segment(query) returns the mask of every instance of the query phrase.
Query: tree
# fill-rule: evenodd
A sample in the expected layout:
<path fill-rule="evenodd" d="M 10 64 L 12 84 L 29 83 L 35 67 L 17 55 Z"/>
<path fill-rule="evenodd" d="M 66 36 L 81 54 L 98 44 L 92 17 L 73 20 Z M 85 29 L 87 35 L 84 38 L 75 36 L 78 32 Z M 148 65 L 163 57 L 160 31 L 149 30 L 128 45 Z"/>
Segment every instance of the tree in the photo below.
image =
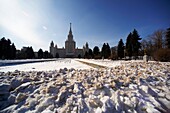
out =
<path fill-rule="evenodd" d="M 153 46 L 152 49 L 153 47 L 152 52 L 152 56 L 154 60 L 165 61 L 167 60 L 168 62 L 168 56 L 170 55 L 166 54 L 168 51 L 165 47 L 166 47 L 166 34 L 165 36 L 166 32 L 165 31 L 160 29 L 161 30 L 156 30 L 154 33 L 149 36 L 149 40 L 150 39 Z"/>
<path fill-rule="evenodd" d="M 32 47 L 27 47 L 26 52 L 26 58 L 31 59 L 35 58 L 35 55 Z"/>
<path fill-rule="evenodd" d="M 11 59 L 15 59 L 16 57 L 16 48 L 14 44 L 15 43 L 12 43 L 11 50 Z"/>
<path fill-rule="evenodd" d="M 111 52 L 110 47 L 108 43 L 106 45 L 104 42 L 101 52 L 102 57 L 107 58 L 109 58 L 111 54 Z"/>
<path fill-rule="evenodd" d="M 139 50 L 141 47 L 141 43 L 138 41 L 142 39 L 142 37 L 141 39 L 136 29 L 134 29 L 132 33 L 130 32 L 127 38 L 126 43 L 126 51 L 127 55 L 131 58 L 132 55 L 135 56 L 135 60 L 137 58 L 139 51 Z"/>
<path fill-rule="evenodd" d="M 170 29 L 169 27 L 166 31 L 166 44 L 165 42 L 166 47 L 170 49 Z"/>
<path fill-rule="evenodd" d="M 138 41 L 142 39 L 142 37 L 141 39 L 136 29 L 135 28 L 132 34 L 131 40 L 132 46 L 132 53 L 135 53 L 133 55 L 135 56 L 135 60 L 137 58 L 139 51 L 139 50 L 141 47 L 141 43 Z"/>
<path fill-rule="evenodd" d="M 102 57 L 106 58 L 106 52 L 107 48 L 105 42 L 102 47 L 101 53 Z"/>
<path fill-rule="evenodd" d="M 124 44 L 122 39 L 121 38 L 118 44 L 118 49 L 117 50 L 118 56 L 121 60 L 124 56 Z"/>
<path fill-rule="evenodd" d="M 111 58 L 112 60 L 116 60 L 117 58 L 117 46 L 115 46 L 111 48 Z"/>
<path fill-rule="evenodd" d="M 143 51 L 144 49 L 146 50 L 146 54 L 150 56 L 155 60 L 164 61 L 168 61 L 170 60 L 169 53 L 169 49 L 167 49 L 167 31 L 165 36 L 165 31 L 163 30 L 156 30 L 156 31 L 147 37 L 146 39 L 142 40 L 141 45 L 142 43 L 142 47 Z"/>
<path fill-rule="evenodd" d="M 126 52 L 129 57 L 130 59 L 132 55 L 132 41 L 131 43 L 132 37 L 132 33 L 130 32 L 126 40 Z"/>
<path fill-rule="evenodd" d="M 4 36 L 1 40 L 1 47 L 0 45 L 1 49 L 1 59 L 8 59 L 8 51 L 11 51 L 9 50 L 8 50 L 10 45 L 8 45 L 10 42 L 10 40 L 7 41 Z"/>
<path fill-rule="evenodd" d="M 39 59 L 43 58 L 43 50 L 40 48 L 38 52 L 38 57 Z"/>
<path fill-rule="evenodd" d="M 0 41 L 0 59 L 15 59 L 16 57 L 16 49 L 14 43 L 11 44 L 11 43 L 10 39 L 8 39 L 6 40 L 4 36 Z"/>
<path fill-rule="evenodd" d="M 11 55 L 12 49 L 11 51 L 12 47 L 11 49 L 11 43 L 10 39 L 7 39 L 6 44 L 6 49 L 5 53 L 6 55 L 6 59 L 11 59 Z"/>
<path fill-rule="evenodd" d="M 159 49 L 155 52 L 154 53 L 153 58 L 154 56 L 154 60 L 165 62 L 170 62 L 170 56 L 169 52 L 170 54 L 170 49 L 162 48 L 160 49 Z"/>
<path fill-rule="evenodd" d="M 106 58 L 109 58 L 111 55 L 111 50 L 109 44 L 107 43 L 106 47 L 106 51 L 107 55 L 106 53 Z"/>
<path fill-rule="evenodd" d="M 93 48 L 93 52 L 94 58 L 99 58 L 100 57 L 100 53 L 99 48 L 100 47 L 96 46 Z"/>
<path fill-rule="evenodd" d="M 149 37 L 151 40 L 154 46 L 155 51 L 156 50 L 164 48 L 165 43 L 164 38 L 165 38 L 165 34 L 164 30 L 158 30 L 156 31 L 151 35 Z"/>
<path fill-rule="evenodd" d="M 6 40 L 4 36 L 0 41 L 0 57 L 2 60 L 5 54 L 5 42 Z"/>
<path fill-rule="evenodd" d="M 153 56 L 154 50 L 154 46 L 151 40 L 150 39 L 147 43 L 146 54 L 150 56 Z"/>
<path fill-rule="evenodd" d="M 44 54 L 44 58 L 49 58 L 49 54 L 48 51 L 45 51 Z"/>
<path fill-rule="evenodd" d="M 46 51 L 43 53 L 44 57 L 45 58 L 52 58 L 52 55 L 47 51 Z"/>
<path fill-rule="evenodd" d="M 93 52 L 90 48 L 88 54 L 89 52 L 89 58 L 93 58 Z"/>

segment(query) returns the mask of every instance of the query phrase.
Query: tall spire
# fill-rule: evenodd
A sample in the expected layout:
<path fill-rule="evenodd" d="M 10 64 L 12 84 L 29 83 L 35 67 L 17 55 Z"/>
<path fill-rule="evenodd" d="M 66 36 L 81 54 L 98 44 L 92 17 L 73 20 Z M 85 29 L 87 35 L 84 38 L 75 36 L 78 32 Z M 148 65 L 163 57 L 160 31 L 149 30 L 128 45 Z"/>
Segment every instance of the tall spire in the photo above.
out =
<path fill-rule="evenodd" d="M 73 40 L 73 36 L 71 26 L 71 22 L 70 24 L 70 28 L 68 36 L 68 40 L 71 40 L 69 41 Z"/>
<path fill-rule="evenodd" d="M 72 34 L 71 26 L 71 22 L 70 24 L 70 29 L 69 34 Z"/>

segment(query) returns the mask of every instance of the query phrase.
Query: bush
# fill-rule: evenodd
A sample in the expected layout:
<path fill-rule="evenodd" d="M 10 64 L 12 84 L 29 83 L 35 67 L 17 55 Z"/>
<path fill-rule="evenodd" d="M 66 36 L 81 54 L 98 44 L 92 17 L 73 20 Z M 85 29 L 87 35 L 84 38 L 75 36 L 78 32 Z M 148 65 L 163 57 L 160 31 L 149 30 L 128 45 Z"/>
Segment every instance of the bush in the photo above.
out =
<path fill-rule="evenodd" d="M 165 62 L 169 62 L 170 60 L 170 49 L 158 49 L 154 54 L 153 58 L 155 59 L 153 60 Z"/>
<path fill-rule="evenodd" d="M 94 59 L 101 59 L 102 58 L 101 55 L 96 55 L 95 54 Z"/>

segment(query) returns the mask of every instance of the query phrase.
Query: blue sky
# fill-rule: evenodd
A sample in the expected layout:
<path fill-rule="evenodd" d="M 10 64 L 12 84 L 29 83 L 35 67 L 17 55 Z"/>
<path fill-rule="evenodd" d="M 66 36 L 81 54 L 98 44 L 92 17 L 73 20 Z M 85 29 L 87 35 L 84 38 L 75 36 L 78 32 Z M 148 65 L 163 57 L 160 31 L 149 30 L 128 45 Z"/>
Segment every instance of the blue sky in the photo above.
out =
<path fill-rule="evenodd" d="M 88 41 L 90 48 L 97 46 L 102 47 L 103 43 L 109 43 L 111 47 L 116 46 L 121 37 L 125 43 L 127 35 L 135 28 L 138 32 L 141 38 L 145 38 L 156 30 L 161 29 L 165 29 L 170 27 L 170 0 L 0 0 L 0 38 L 4 37 L 9 38 L 15 43 L 17 49 L 21 49 L 22 46 L 32 46 L 36 52 L 40 47 L 44 50 L 49 50 L 49 46 L 52 39 L 58 47 L 63 47 L 69 31 L 69 23 L 72 22 L 72 28 L 74 39 L 76 42 L 76 46 L 80 48 Z"/>

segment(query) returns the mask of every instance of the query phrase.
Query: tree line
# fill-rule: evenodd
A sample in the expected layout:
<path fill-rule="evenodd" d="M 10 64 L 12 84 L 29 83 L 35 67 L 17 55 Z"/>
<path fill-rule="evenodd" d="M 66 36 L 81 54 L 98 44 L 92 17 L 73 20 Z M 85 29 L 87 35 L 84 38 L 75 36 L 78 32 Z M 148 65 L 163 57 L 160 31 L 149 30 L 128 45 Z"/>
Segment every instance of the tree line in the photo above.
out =
<path fill-rule="evenodd" d="M 138 57 L 139 56 L 144 56 L 145 54 L 149 56 L 151 60 L 164 61 L 170 61 L 170 28 L 169 28 L 165 30 L 159 30 L 155 31 L 155 32 L 144 39 L 142 41 L 141 39 L 136 29 L 131 33 L 131 31 L 127 37 L 125 46 L 122 39 L 121 38 L 118 44 L 117 51 L 117 55 L 116 57 L 121 59 L 126 57 L 127 55 L 130 60 L 133 55 L 134 59 L 137 59 Z M 141 40 L 141 42 L 139 41 Z"/>
<path fill-rule="evenodd" d="M 52 55 L 47 51 L 42 52 L 44 51 L 40 48 L 38 51 L 39 52 L 34 52 L 33 48 L 31 47 L 24 47 L 21 49 L 22 50 L 18 52 L 16 56 L 18 56 L 15 58 L 20 59 L 35 59 L 38 58 L 39 59 L 46 58 L 44 59 L 48 58 L 52 58 Z"/>
<path fill-rule="evenodd" d="M 165 30 L 160 29 L 158 30 L 157 30 L 143 40 L 142 39 L 141 45 L 141 49 L 142 51 L 146 51 L 146 54 L 152 57 L 154 59 L 152 60 L 165 61 L 170 61 L 170 28 L 169 28 Z"/>
<path fill-rule="evenodd" d="M 85 58 L 90 58 L 99 59 L 104 58 L 102 59 L 106 58 L 104 59 L 109 59 L 111 55 L 111 49 L 108 43 L 104 43 L 101 49 L 101 52 L 98 46 L 95 46 L 92 51 L 92 49 L 89 49 L 89 51 L 86 51 L 84 57 Z"/>
<path fill-rule="evenodd" d="M 0 41 L 0 59 L 27 59 L 42 58 L 52 58 L 52 56 L 48 51 L 44 51 L 44 53 L 42 49 L 38 49 L 40 50 L 38 52 L 34 52 L 33 48 L 31 46 L 29 47 L 24 47 L 20 50 L 16 50 L 16 48 L 14 44 L 15 43 L 12 43 L 10 39 L 6 39 L 4 36 Z"/>
<path fill-rule="evenodd" d="M 135 29 L 127 35 L 126 42 L 125 44 L 121 38 L 117 46 L 110 48 L 109 44 L 104 43 L 100 51 L 99 47 L 97 46 L 94 47 L 93 50 L 91 49 L 90 48 L 88 52 L 86 52 L 84 58 L 91 58 L 98 59 L 102 58 L 117 59 L 122 59 L 124 58 L 125 60 L 132 59 L 139 59 L 139 57 L 143 57 L 145 54 L 148 55 L 151 60 L 164 61 L 170 61 L 170 28 L 169 28 L 165 30 L 158 30 L 154 32 L 154 33 L 143 39 L 142 39 L 138 33 L 139 32 Z"/>
<path fill-rule="evenodd" d="M 136 59 L 137 59 L 139 54 L 139 50 L 141 47 L 141 42 L 140 44 L 139 40 L 143 39 L 141 38 L 140 37 L 137 30 L 135 28 L 132 33 L 131 31 L 127 37 L 126 41 L 126 45 L 125 46 L 122 39 L 120 39 L 119 43 L 118 41 L 117 53 L 117 57 L 121 59 L 127 56 L 128 56 L 128 57 L 130 60 L 133 55 L 135 60 Z"/>
<path fill-rule="evenodd" d="M 114 50 L 114 48 L 111 49 L 108 43 L 104 43 L 101 49 L 101 52 L 98 46 L 96 46 L 93 48 L 93 52 L 90 48 L 89 50 L 90 51 L 85 53 L 85 58 L 93 58 L 98 59 L 102 58 L 111 59 L 121 59 L 125 57 L 126 56 L 128 56 L 130 60 L 132 56 L 134 56 L 136 60 L 138 58 L 139 50 L 141 47 L 141 43 L 138 41 L 142 39 L 139 35 L 136 29 L 135 28 L 131 34 L 131 31 L 127 37 L 126 41 L 126 45 L 125 46 L 122 39 L 118 42 L 118 46 L 116 46 Z"/>
<path fill-rule="evenodd" d="M 39 59 L 44 58 L 52 58 L 52 55 L 47 51 L 42 52 L 44 51 L 40 48 L 41 49 L 39 49 L 37 54 Z"/>

